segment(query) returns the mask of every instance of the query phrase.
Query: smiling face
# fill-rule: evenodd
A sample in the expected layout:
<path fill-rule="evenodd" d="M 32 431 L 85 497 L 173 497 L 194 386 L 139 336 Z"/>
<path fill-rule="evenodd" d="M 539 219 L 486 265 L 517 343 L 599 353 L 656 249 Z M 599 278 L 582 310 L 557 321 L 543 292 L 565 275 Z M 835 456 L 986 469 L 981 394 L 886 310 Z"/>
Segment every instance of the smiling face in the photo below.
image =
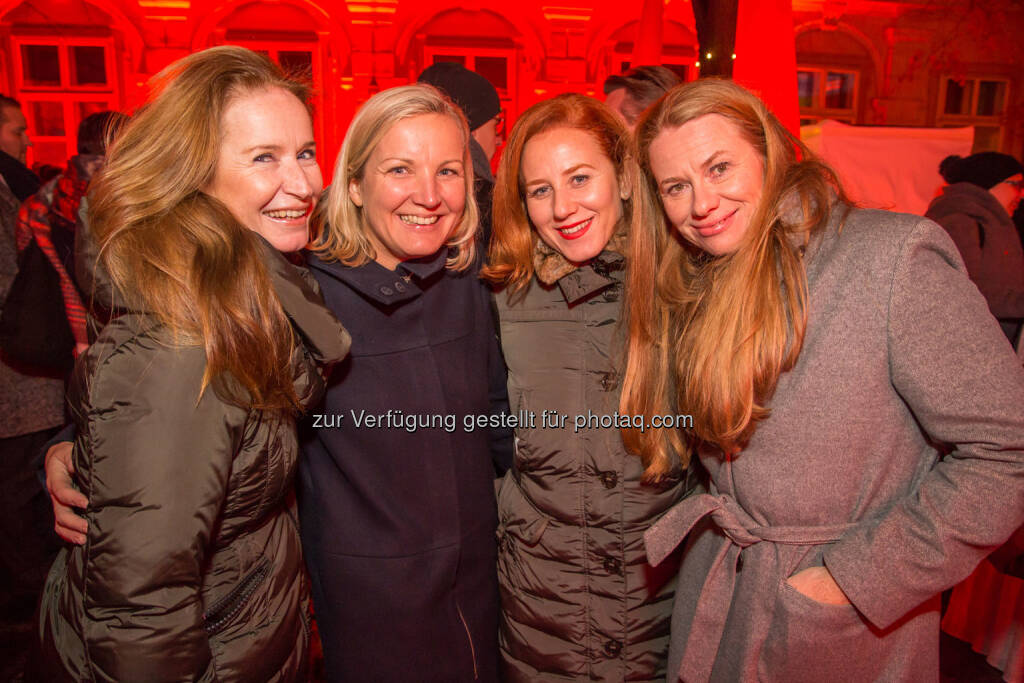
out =
<path fill-rule="evenodd" d="M 760 155 L 735 124 L 719 114 L 708 114 L 692 120 L 678 127 L 663 129 L 652 141 L 649 152 L 650 166 L 669 222 L 686 240 L 714 256 L 728 254 L 737 250 L 747 232 L 762 192 L 764 164 Z"/>
<path fill-rule="evenodd" d="M 321 172 L 316 160 L 311 119 L 304 105 L 295 96 L 279 87 L 239 95 L 230 101 L 222 114 L 220 151 L 213 180 L 205 190 L 207 194 L 221 201 L 244 226 L 260 234 L 279 251 L 290 252 L 300 250 L 309 241 L 308 220 L 323 186 Z"/>
<path fill-rule="evenodd" d="M 558 127 L 541 132 L 530 139 L 524 147 L 521 163 L 521 177 L 528 216 L 541 239 L 571 262 L 583 263 L 599 255 L 610 240 L 623 216 L 623 200 L 629 197 L 629 189 L 621 185 L 614 166 L 593 135 L 577 128 Z"/>
<path fill-rule="evenodd" d="M 399 120 L 387 131 L 369 156 L 361 178 L 351 180 L 348 190 L 351 201 L 361 208 L 365 233 L 375 252 L 374 261 L 392 270 L 402 261 L 431 256 L 439 251 L 458 226 L 466 203 L 466 143 L 455 120 L 442 114 L 422 114 Z"/>

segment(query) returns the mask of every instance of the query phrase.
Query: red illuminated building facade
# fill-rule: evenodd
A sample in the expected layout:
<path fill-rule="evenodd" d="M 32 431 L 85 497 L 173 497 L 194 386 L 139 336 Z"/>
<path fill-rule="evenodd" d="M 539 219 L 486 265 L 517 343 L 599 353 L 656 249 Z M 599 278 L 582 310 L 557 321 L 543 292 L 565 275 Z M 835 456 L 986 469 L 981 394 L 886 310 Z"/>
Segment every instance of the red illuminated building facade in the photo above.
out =
<path fill-rule="evenodd" d="M 425 66 L 439 60 L 456 60 L 489 78 L 498 89 L 509 121 L 530 104 L 563 91 L 600 95 L 602 80 L 632 63 L 636 54 L 654 55 L 686 80 L 698 77 L 702 58 L 689 0 L 537 0 L 313 0 L 0 0 L 0 91 L 22 101 L 35 145 L 30 161 L 60 164 L 73 152 L 74 134 L 80 118 L 102 108 L 129 111 L 143 99 L 147 79 L 168 63 L 197 49 L 232 43 L 263 51 L 288 68 L 309 72 L 318 93 L 316 123 L 325 170 L 329 170 L 356 107 L 377 90 L 412 81 Z M 976 126 L 975 148 L 1000 150 L 1020 156 L 1024 146 L 1024 5 L 1017 0 L 922 0 L 906 2 L 863 0 L 781 0 L 740 0 L 736 55 L 712 55 L 712 59 L 735 59 L 738 80 L 743 66 L 784 65 L 753 83 L 762 92 L 777 90 L 797 102 L 802 123 L 828 117 L 855 124 L 915 126 Z M 771 61 L 776 53 L 795 55 L 796 74 L 791 60 Z"/>

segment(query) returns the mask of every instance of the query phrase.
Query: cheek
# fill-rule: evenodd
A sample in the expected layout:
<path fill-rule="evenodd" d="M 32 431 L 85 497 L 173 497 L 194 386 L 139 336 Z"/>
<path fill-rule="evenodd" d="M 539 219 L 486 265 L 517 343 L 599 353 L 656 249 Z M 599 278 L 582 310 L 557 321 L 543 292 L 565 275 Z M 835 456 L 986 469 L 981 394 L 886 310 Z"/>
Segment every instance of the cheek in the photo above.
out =
<path fill-rule="evenodd" d="M 444 202 L 452 213 L 461 215 L 465 209 L 466 201 L 466 193 L 464 183 L 460 182 L 444 186 L 443 192 Z"/>
<path fill-rule="evenodd" d="M 688 205 L 681 200 L 663 199 L 663 206 L 667 217 L 671 225 L 675 227 L 683 227 L 690 213 Z"/>
<path fill-rule="evenodd" d="M 533 200 L 526 204 L 527 215 L 532 225 L 536 228 L 542 228 L 546 227 L 550 213 L 545 202 Z"/>

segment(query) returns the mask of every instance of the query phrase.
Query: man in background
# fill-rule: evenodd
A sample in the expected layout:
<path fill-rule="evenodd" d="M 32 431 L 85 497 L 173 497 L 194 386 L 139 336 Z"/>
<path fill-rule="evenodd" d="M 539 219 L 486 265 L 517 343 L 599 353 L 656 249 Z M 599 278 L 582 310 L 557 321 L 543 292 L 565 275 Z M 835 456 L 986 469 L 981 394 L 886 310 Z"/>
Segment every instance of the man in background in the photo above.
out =
<path fill-rule="evenodd" d="M 634 126 L 640 114 L 670 89 L 681 82 L 676 74 L 664 66 L 639 66 L 620 74 L 606 78 L 603 89 L 606 96 L 605 103 L 622 118 L 631 130 Z"/>
<path fill-rule="evenodd" d="M 49 503 L 36 478 L 35 461 L 42 447 L 64 422 L 64 382 L 62 376 L 53 376 L 0 357 L 0 512 L 0 608 L 8 615 L 26 614 L 31 615 L 55 549 Z M 17 101 L 0 94 L 0 308 L 5 300 L 17 272 L 16 219 L 20 203 L 39 189 L 38 179 L 25 165 L 27 148 L 31 144 L 26 131 L 25 118 Z"/>
<path fill-rule="evenodd" d="M 440 62 L 430 66 L 420 74 L 418 81 L 432 85 L 440 90 L 461 108 L 467 119 L 471 133 L 470 146 L 474 176 L 474 196 L 480 212 L 481 250 L 485 254 L 490 241 L 492 196 L 495 181 L 490 163 L 497 149 L 503 121 L 499 95 L 493 85 L 484 77 L 455 62 Z"/>

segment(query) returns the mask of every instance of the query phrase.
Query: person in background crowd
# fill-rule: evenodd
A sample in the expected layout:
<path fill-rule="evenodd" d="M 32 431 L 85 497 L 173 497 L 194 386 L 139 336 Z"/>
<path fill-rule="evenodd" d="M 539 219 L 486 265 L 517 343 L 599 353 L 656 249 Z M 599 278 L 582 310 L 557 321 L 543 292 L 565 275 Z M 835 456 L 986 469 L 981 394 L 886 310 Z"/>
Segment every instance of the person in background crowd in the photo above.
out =
<path fill-rule="evenodd" d="M 999 320 L 1004 332 L 1012 343 L 1017 342 L 1024 317 L 1024 249 L 1011 217 L 1019 204 L 1024 183 L 1024 167 L 1012 156 L 995 152 L 982 152 L 967 157 L 951 156 L 942 161 L 939 171 L 948 184 L 932 202 L 924 215 L 945 228 L 957 245 L 971 279 L 983 294 L 993 315 Z"/>
<path fill-rule="evenodd" d="M 680 83 L 679 77 L 671 70 L 663 66 L 640 66 L 628 70 L 621 74 L 609 76 L 604 82 L 605 104 L 621 117 L 628 127 L 632 129 L 641 113 L 674 86 Z"/>
<path fill-rule="evenodd" d="M 62 172 L 62 168 L 58 166 L 50 164 L 33 163 L 33 171 L 39 178 L 41 183 L 45 184 L 57 176 Z"/>
<path fill-rule="evenodd" d="M 471 137 L 461 110 L 430 85 L 418 84 L 388 89 L 371 97 L 356 113 L 338 157 L 333 183 L 315 218 L 320 231 L 308 262 L 330 309 L 347 322 L 353 337 L 352 353 L 333 375 L 318 417 L 310 423 L 299 475 L 301 526 L 329 681 L 496 681 L 498 608 L 496 565 L 494 474 L 506 470 L 511 459 L 511 436 L 467 421 L 507 411 L 504 371 L 493 327 L 489 292 L 478 277 L 477 213 L 472 193 Z"/>
<path fill-rule="evenodd" d="M 155 77 L 153 96 L 125 127 L 89 190 L 87 222 L 95 253 L 83 250 L 75 256 L 90 265 L 97 299 L 119 301 L 125 313 L 110 322 L 78 360 L 68 395 L 77 431 L 72 464 L 87 527 L 58 556 L 44 588 L 40 613 L 39 681 L 304 681 L 308 675 L 309 592 L 296 521 L 293 475 L 299 454 L 295 414 L 318 399 L 324 387 L 321 369 L 346 355 L 348 333 L 326 308 L 311 276 L 281 255 L 300 250 L 309 240 L 308 222 L 322 189 L 306 85 L 287 79 L 267 57 L 239 47 L 225 46 L 197 52 L 171 65 Z"/>
<path fill-rule="evenodd" d="M 50 563 L 57 548 L 51 532 L 52 517 L 44 494 L 35 478 L 37 458 L 43 446 L 65 422 L 63 376 L 20 365 L 5 357 L 0 357 L 0 584 L 5 602 L 0 606 L 9 614 L 31 614 Z M 17 273 L 18 255 L 16 232 L 17 215 L 20 203 L 39 188 L 38 180 L 24 164 L 29 141 L 24 116 L 17 101 L 0 95 L 0 303 L 5 300 Z"/>
<path fill-rule="evenodd" d="M 39 179 L 26 165 L 28 147 L 32 144 L 27 132 L 27 123 L 19 101 L 0 94 L 0 176 L 18 202 L 23 201 L 37 191 L 40 185 Z"/>
<path fill-rule="evenodd" d="M 691 414 L 693 427 L 685 431 L 625 429 L 626 443 L 643 457 L 651 481 L 672 470 L 675 455 L 688 446 L 710 475 L 709 492 L 686 498 L 657 521 L 645 535 L 649 560 L 656 564 L 687 538 L 676 595 L 668 669 L 670 681 L 880 681 L 939 680 L 939 592 L 961 580 L 1024 521 L 1024 371 L 965 271 L 949 234 L 926 218 L 851 208 L 834 174 L 785 129 L 756 96 L 728 80 L 703 79 L 675 88 L 642 116 L 636 128 L 638 156 L 651 197 L 659 197 L 664 218 L 634 231 L 627 291 L 631 346 L 621 412 L 628 415 Z"/>
<path fill-rule="evenodd" d="M 495 199 L 494 239 L 485 276 L 503 289 L 497 295 L 512 412 L 532 411 L 537 422 L 518 427 L 515 468 L 506 474 L 499 491 L 499 580 L 502 602 L 500 641 L 505 680 L 525 682 L 551 678 L 602 681 L 651 681 L 664 680 L 676 566 L 667 562 L 656 570 L 645 561 L 642 536 L 649 524 L 679 499 L 683 488 L 678 466 L 659 486 L 642 485 L 642 462 L 628 454 L 615 427 L 542 424 L 541 416 L 610 416 L 616 412 L 623 366 L 621 314 L 629 232 L 652 218 L 642 211 L 651 204 L 633 200 L 637 171 L 627 128 L 611 110 L 592 98 L 569 93 L 534 105 L 517 120 L 499 168 Z"/>
<path fill-rule="evenodd" d="M 84 351 L 89 342 L 86 311 L 78 289 L 70 274 L 74 272 L 74 251 L 75 229 L 79 208 L 91 178 L 103 163 L 107 141 L 113 138 L 128 118 L 118 112 L 106 111 L 92 114 L 80 122 L 77 138 L 77 154 L 71 158 L 63 172 L 46 184 L 34 195 L 24 201 L 18 215 L 17 238 L 19 252 L 34 238 L 59 276 L 65 312 L 74 338 L 76 356 Z"/>
<path fill-rule="evenodd" d="M 471 134 L 470 149 L 473 164 L 474 194 L 480 218 L 481 237 L 479 244 L 485 253 L 489 244 L 492 228 L 492 196 L 495 180 L 491 170 L 491 161 L 496 153 L 503 129 L 503 118 L 499 96 L 494 86 L 484 77 L 455 62 L 440 62 L 426 68 L 420 75 L 417 81 L 435 86 L 458 105 L 467 119 Z"/>

